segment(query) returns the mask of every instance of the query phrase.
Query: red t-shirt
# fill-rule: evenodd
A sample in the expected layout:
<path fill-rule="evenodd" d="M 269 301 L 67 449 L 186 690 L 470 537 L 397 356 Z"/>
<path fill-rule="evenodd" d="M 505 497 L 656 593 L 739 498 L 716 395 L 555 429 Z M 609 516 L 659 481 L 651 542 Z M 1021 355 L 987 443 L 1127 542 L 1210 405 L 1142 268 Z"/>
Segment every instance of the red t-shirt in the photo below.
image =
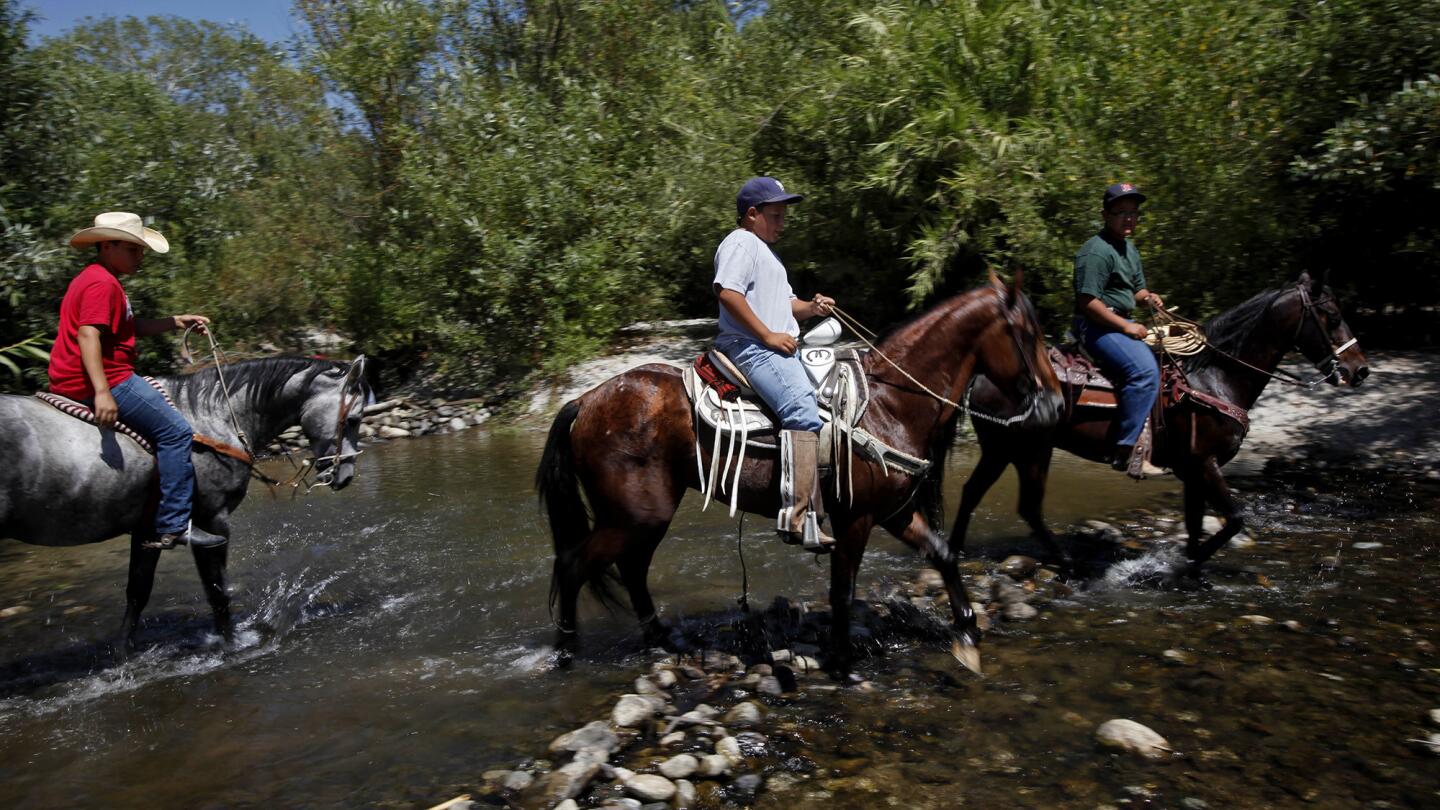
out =
<path fill-rule="evenodd" d="M 76 400 L 92 398 L 95 393 L 84 371 L 77 332 L 81 326 L 92 325 L 100 328 L 102 365 L 108 384 L 113 387 L 133 375 L 136 357 L 134 319 L 127 296 L 117 278 L 99 264 L 90 264 L 71 281 L 60 306 L 58 336 L 51 351 L 48 371 L 52 392 Z"/>

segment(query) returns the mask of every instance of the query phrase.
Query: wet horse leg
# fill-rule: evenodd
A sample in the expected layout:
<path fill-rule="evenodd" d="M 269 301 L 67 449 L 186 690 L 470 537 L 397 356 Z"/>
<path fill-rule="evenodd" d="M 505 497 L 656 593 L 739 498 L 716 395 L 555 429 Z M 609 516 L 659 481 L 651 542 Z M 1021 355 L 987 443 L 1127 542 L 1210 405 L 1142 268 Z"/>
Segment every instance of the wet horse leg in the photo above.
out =
<path fill-rule="evenodd" d="M 1027 449 L 1022 457 L 1015 460 L 1019 481 L 1018 513 L 1030 527 L 1035 536 L 1040 539 L 1047 549 L 1052 559 L 1057 560 L 1064 570 L 1069 571 L 1073 569 L 1074 560 L 1068 550 L 1059 543 L 1046 524 L 1043 515 L 1043 506 L 1053 449 L 1049 444 Z"/>
<path fill-rule="evenodd" d="M 617 564 L 622 582 L 626 589 L 638 618 L 647 644 L 653 646 L 668 646 L 668 629 L 658 617 L 652 597 L 648 589 L 648 572 L 656 549 L 668 529 L 668 523 L 660 526 L 635 527 L 631 530 L 629 541 Z"/>
<path fill-rule="evenodd" d="M 140 616 L 147 604 L 153 589 L 155 573 L 161 550 L 146 548 L 142 545 L 152 537 L 138 531 L 131 534 L 131 548 L 129 570 L 126 591 L 126 610 L 122 624 L 121 635 L 118 651 L 122 658 L 135 651 L 135 637 L 138 627 Z"/>
<path fill-rule="evenodd" d="M 850 635 L 850 612 L 855 581 L 873 523 L 873 518 L 865 517 L 843 524 L 837 519 L 835 524 L 837 543 L 831 554 L 830 602 L 832 611 L 830 660 L 827 668 L 835 676 L 848 675 L 853 656 Z"/>
<path fill-rule="evenodd" d="M 228 544 L 212 547 L 192 547 L 193 557 L 208 601 L 212 610 L 216 633 L 221 636 L 227 645 L 234 642 L 233 624 L 230 609 L 231 600 L 226 587 L 225 575 L 228 553 Z"/>
<path fill-rule="evenodd" d="M 1000 450 L 992 448 L 991 440 L 986 440 L 986 434 L 980 433 L 982 451 L 980 460 L 963 487 L 962 499 L 949 537 L 949 547 L 952 554 L 958 557 L 964 555 L 969 523 L 984 496 L 997 481 L 1009 462 Z"/>
<path fill-rule="evenodd" d="M 959 572 L 956 557 L 946 547 L 943 540 L 932 531 L 920 513 L 915 511 L 907 520 L 902 518 L 885 525 L 886 530 L 922 554 L 941 573 L 950 603 L 953 619 L 952 633 L 955 643 L 954 651 L 958 660 L 969 669 L 978 673 L 981 669 L 977 650 L 981 636 L 971 602 Z"/>
<path fill-rule="evenodd" d="M 1190 533 L 1187 549 L 1187 556 L 1190 560 L 1189 573 L 1197 577 L 1202 564 L 1245 527 L 1240 508 L 1235 500 L 1215 458 L 1211 456 L 1206 458 L 1201 468 L 1201 480 L 1195 483 L 1203 488 L 1206 499 L 1217 509 L 1225 524 L 1215 534 L 1201 542 L 1202 528 L 1191 524 L 1189 510 L 1189 499 L 1187 496 L 1187 529 Z M 1203 523 L 1203 510 L 1201 510 L 1202 520 L 1196 522 Z"/>

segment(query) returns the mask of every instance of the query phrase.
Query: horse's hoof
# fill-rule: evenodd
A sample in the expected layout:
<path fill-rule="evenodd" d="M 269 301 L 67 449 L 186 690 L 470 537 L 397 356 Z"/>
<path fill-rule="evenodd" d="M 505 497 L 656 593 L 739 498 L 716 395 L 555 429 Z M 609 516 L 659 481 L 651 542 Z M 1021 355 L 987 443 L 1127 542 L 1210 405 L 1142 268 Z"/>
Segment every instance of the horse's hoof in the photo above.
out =
<path fill-rule="evenodd" d="M 952 646 L 951 651 L 954 658 L 968 670 L 979 676 L 983 676 L 981 660 L 977 646 L 966 635 L 952 640 Z"/>

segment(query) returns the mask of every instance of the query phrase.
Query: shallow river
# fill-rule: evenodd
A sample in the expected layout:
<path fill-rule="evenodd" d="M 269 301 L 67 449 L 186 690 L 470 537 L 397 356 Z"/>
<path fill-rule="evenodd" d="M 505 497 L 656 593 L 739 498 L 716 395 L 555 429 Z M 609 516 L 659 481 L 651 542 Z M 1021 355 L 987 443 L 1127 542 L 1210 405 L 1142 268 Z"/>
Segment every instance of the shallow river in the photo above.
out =
<path fill-rule="evenodd" d="M 647 660 L 632 619 L 582 601 L 585 654 L 569 671 L 552 668 L 547 610 L 550 546 L 530 485 L 543 433 L 515 430 L 393 442 L 367 451 L 359 480 L 345 492 L 277 500 L 257 486 L 238 515 L 229 571 L 242 628 L 238 650 L 219 650 L 188 553 L 164 554 L 136 660 L 117 666 L 105 643 L 120 622 L 128 545 L 123 540 L 81 549 L 40 549 L 0 540 L 0 807 L 426 806 L 475 787 L 481 772 L 539 756 L 554 735 L 601 716 Z M 1209 591 L 1161 589 L 1124 575 L 1162 566 L 1171 544 L 1080 583 L 1074 597 L 1050 603 L 1033 622 L 1002 624 L 985 639 L 986 678 L 967 676 L 939 646 L 912 640 L 859 664 L 874 689 L 812 689 L 776 704 L 776 747 L 790 755 L 756 800 L 759 806 L 1055 807 L 1440 806 L 1440 757 L 1416 741 L 1438 730 L 1426 715 L 1440 706 L 1436 565 L 1440 493 L 1431 481 L 1318 475 L 1302 470 L 1241 479 L 1238 486 L 1254 508 L 1258 545 L 1220 552 Z M 689 495 L 650 577 L 664 618 L 700 622 L 732 610 L 742 587 L 733 520 Z M 1179 487 L 1168 480 L 1132 484 L 1123 477 L 1062 455 L 1052 478 L 1048 514 L 1058 529 L 1092 517 L 1111 520 L 1136 539 L 1169 532 Z M 828 574 L 749 518 L 744 545 L 751 603 L 822 598 Z M 1015 490 L 1008 475 L 975 520 L 970 551 L 980 560 L 1038 551 L 1011 513 Z M 1134 719 L 1164 734 L 1177 754 L 1152 764 L 1097 749 L 1093 729 L 1112 716 Z M 918 562 L 899 542 L 877 533 L 862 570 L 862 593 L 883 594 L 914 578 Z M 950 462 L 950 504 L 973 457 L 962 447 Z"/>

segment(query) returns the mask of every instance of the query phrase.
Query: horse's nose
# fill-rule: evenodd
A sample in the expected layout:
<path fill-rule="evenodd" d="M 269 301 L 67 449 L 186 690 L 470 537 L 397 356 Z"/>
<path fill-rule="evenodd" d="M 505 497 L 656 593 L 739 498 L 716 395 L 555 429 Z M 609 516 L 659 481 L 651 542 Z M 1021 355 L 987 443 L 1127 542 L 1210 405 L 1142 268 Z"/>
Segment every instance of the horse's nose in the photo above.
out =
<path fill-rule="evenodd" d="M 1363 365 L 1355 369 L 1350 376 L 1350 387 L 1357 387 L 1361 385 L 1364 380 L 1368 377 L 1369 371 L 1368 366 Z"/>

